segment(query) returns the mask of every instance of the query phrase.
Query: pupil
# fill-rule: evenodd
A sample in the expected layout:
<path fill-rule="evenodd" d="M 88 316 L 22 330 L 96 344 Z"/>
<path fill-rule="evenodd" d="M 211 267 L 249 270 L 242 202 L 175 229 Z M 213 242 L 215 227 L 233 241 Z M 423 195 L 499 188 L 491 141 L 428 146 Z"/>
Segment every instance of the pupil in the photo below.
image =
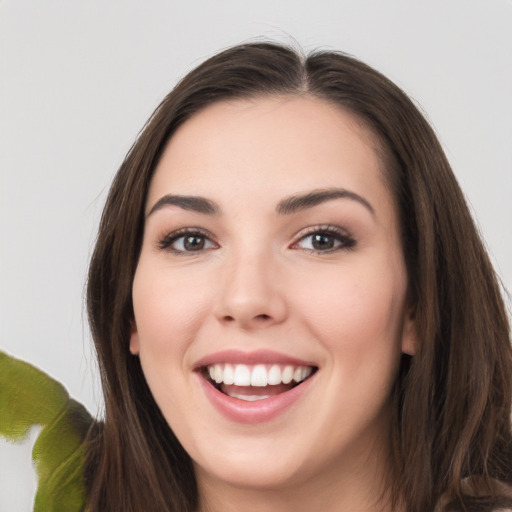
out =
<path fill-rule="evenodd" d="M 204 238 L 199 236 L 189 236 L 185 238 L 184 242 L 184 246 L 186 250 L 190 250 L 192 251 L 196 250 L 201 250 L 204 246 Z"/>
<path fill-rule="evenodd" d="M 328 249 L 333 248 L 333 240 L 332 236 L 323 234 L 316 234 L 313 238 L 313 247 L 316 249 Z"/>

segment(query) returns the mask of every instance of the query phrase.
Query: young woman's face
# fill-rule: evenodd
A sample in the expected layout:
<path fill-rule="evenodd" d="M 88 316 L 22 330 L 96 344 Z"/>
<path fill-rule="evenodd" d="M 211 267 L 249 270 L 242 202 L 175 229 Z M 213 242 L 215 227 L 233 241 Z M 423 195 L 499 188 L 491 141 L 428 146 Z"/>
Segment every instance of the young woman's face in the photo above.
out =
<path fill-rule="evenodd" d="M 129 349 L 139 355 L 146 380 L 166 420 L 194 462 L 200 485 L 224 484 L 255 488 L 275 488 L 341 474 L 361 475 L 383 463 L 389 444 L 390 396 L 402 352 L 414 352 L 414 325 L 406 300 L 407 278 L 400 241 L 396 208 L 370 134 L 347 112 L 315 98 L 290 96 L 213 104 L 184 123 L 168 143 L 152 180 L 147 200 L 144 238 L 133 287 L 135 321 Z"/>

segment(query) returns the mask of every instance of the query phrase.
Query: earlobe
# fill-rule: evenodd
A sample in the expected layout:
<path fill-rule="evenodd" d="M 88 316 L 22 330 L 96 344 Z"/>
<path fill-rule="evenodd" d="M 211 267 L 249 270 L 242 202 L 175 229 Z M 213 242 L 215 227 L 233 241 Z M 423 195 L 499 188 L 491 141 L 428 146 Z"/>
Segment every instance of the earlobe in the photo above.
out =
<path fill-rule="evenodd" d="M 139 337 L 137 327 L 134 320 L 133 320 L 132 325 L 132 330 L 130 338 L 129 349 L 132 355 L 138 355 L 140 350 L 139 341 Z"/>
<path fill-rule="evenodd" d="M 417 353 L 418 345 L 418 339 L 416 323 L 415 312 L 413 308 L 410 308 L 406 315 L 403 328 L 401 349 L 402 353 L 413 356 Z"/>

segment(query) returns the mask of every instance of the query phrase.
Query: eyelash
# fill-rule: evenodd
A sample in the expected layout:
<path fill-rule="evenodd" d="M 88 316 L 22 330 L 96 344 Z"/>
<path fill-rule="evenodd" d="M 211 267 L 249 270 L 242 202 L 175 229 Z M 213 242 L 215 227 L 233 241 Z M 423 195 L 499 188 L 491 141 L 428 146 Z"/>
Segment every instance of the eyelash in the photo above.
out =
<path fill-rule="evenodd" d="M 302 233 L 299 239 L 293 243 L 292 248 L 296 248 L 299 243 L 304 240 L 315 235 L 323 235 L 329 237 L 333 237 L 339 244 L 336 246 L 325 250 L 315 249 L 314 248 L 308 249 L 302 249 L 315 254 L 322 254 L 331 253 L 343 250 L 348 250 L 353 249 L 356 245 L 356 240 L 344 230 L 336 226 L 328 225 L 324 225 L 320 226 L 315 226 L 308 229 L 306 233 Z"/>
<path fill-rule="evenodd" d="M 200 253 L 206 250 L 211 250 L 213 247 L 203 248 L 199 249 L 201 250 L 193 251 L 179 250 L 172 247 L 173 244 L 182 238 L 201 238 L 207 240 L 217 248 L 219 246 L 211 239 L 213 238 L 208 232 L 198 228 L 184 228 L 173 232 L 163 237 L 158 243 L 158 248 L 162 250 L 166 250 L 178 255 L 189 255 L 195 253 Z"/>
<path fill-rule="evenodd" d="M 199 228 L 184 228 L 168 234 L 161 239 L 157 244 L 159 249 L 169 251 L 177 255 L 188 255 L 218 248 L 218 244 L 214 241 L 210 233 Z M 325 226 L 315 226 L 308 229 L 306 233 L 302 233 L 300 237 L 292 244 L 291 248 L 295 250 L 301 249 L 297 245 L 306 239 L 315 235 L 321 235 L 334 238 L 338 245 L 334 247 L 324 250 L 311 248 L 302 248 L 308 252 L 318 254 L 323 254 L 335 252 L 342 250 L 348 250 L 353 249 L 356 245 L 356 240 L 344 230 L 336 226 L 329 225 Z M 196 251 L 193 250 L 189 251 L 181 249 L 176 249 L 172 247 L 178 240 L 188 238 L 195 238 L 193 237 L 204 239 L 214 246 L 213 247 L 201 248 Z"/>

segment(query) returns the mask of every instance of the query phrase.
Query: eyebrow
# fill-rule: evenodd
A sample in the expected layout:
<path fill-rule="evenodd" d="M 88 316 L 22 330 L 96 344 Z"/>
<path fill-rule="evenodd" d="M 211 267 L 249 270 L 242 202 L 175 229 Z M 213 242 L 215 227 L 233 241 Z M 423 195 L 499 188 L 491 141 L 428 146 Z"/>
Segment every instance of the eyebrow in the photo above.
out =
<path fill-rule="evenodd" d="M 330 200 L 339 199 L 349 199 L 357 202 L 364 206 L 372 215 L 375 215 L 375 211 L 371 204 L 366 199 L 354 192 L 341 188 L 317 189 L 304 194 L 295 195 L 284 199 L 278 203 L 276 210 L 279 214 L 286 215 L 290 214 L 313 207 Z"/>
<path fill-rule="evenodd" d="M 355 201 L 362 205 L 373 215 L 375 215 L 375 211 L 371 204 L 364 198 L 355 192 L 340 188 L 328 188 L 315 190 L 302 194 L 293 195 L 280 201 L 276 208 L 276 212 L 280 215 L 289 215 L 318 205 L 331 200 L 338 199 L 347 199 Z M 150 210 L 147 217 L 166 206 L 177 206 L 186 210 L 208 215 L 218 215 L 222 212 L 220 206 L 215 202 L 209 199 L 199 196 L 194 196 L 176 195 L 168 194 L 159 199 Z"/>
<path fill-rule="evenodd" d="M 169 194 L 162 197 L 156 202 L 147 215 L 148 217 L 156 211 L 168 206 L 177 206 L 183 209 L 209 215 L 216 215 L 220 213 L 220 207 L 213 201 L 203 197 L 197 196 L 193 196 L 173 195 Z"/>

